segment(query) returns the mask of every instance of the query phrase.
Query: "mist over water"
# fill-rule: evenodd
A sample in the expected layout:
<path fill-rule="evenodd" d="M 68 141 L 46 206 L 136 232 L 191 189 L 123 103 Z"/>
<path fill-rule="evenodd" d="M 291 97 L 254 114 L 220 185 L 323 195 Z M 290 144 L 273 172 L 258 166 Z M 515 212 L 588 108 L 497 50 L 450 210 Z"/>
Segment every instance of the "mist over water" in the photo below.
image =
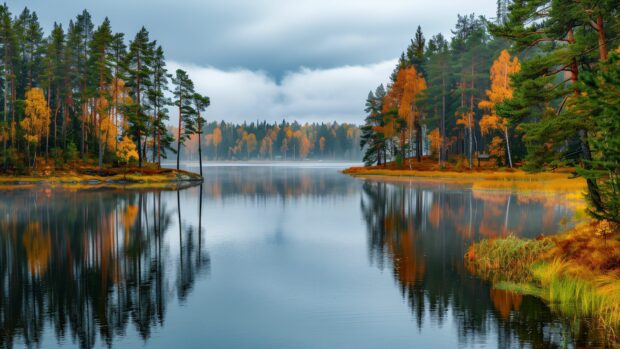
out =
<path fill-rule="evenodd" d="M 228 163 L 205 166 L 205 183 L 182 191 L 70 189 L 38 187 L 3 191 L 0 196 L 0 347 L 83 348 L 123 347 L 172 348 L 315 348 L 580 347 L 597 345 L 597 336 L 582 322 L 570 321 L 556 314 L 537 298 L 491 289 L 489 284 L 471 275 L 463 266 L 463 255 L 470 244 L 478 239 L 511 234 L 530 237 L 562 231 L 574 221 L 575 204 L 558 197 L 505 191 L 476 191 L 466 186 L 414 181 L 390 183 L 356 179 L 338 173 L 346 163 L 258 164 Z"/>

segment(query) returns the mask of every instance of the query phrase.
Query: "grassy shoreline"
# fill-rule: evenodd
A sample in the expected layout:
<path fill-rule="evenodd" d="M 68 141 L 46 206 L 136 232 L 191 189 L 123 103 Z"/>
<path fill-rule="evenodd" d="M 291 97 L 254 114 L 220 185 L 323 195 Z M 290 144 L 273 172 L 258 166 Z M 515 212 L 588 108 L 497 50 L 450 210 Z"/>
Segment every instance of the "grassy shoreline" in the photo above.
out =
<path fill-rule="evenodd" d="M 419 180 L 471 185 L 472 189 L 487 190 L 512 190 L 538 192 L 561 192 L 579 194 L 586 190 L 586 181 L 582 178 L 575 178 L 571 169 L 563 169 L 553 172 L 530 173 L 517 169 L 477 169 L 469 171 L 445 170 L 440 170 L 432 168 L 412 169 L 399 169 L 372 167 L 351 167 L 341 172 L 358 178 L 387 181 L 404 181 Z"/>
<path fill-rule="evenodd" d="M 179 186 L 202 182 L 202 177 L 198 174 L 183 170 L 167 169 L 137 168 L 110 168 L 106 169 L 86 168 L 78 168 L 80 169 L 58 170 L 45 170 L 34 172 L 28 175 L 0 174 L 0 189 L 5 189 L 14 187 L 19 188 L 36 185 L 67 186 L 119 187 L 128 186 L 144 187 Z"/>
<path fill-rule="evenodd" d="M 536 296 L 547 302 L 551 308 L 569 318 L 580 317 L 590 318 L 609 342 L 618 344 L 620 327 L 620 232 L 617 226 L 604 221 L 593 221 L 578 226 L 561 234 L 533 239 L 523 239 L 512 236 L 496 239 L 486 239 L 471 245 L 465 256 L 465 264 L 470 272 L 493 283 L 494 288 Z"/>

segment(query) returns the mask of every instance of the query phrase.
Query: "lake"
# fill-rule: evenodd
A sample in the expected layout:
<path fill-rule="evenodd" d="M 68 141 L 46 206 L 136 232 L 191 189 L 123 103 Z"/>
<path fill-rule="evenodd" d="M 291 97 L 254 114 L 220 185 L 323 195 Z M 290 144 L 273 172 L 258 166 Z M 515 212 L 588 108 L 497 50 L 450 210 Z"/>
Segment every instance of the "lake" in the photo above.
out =
<path fill-rule="evenodd" d="M 585 347 L 598 345 L 596 335 L 585 322 L 562 317 L 538 299 L 495 289 L 466 270 L 462 257 L 473 240 L 510 234 L 529 237 L 559 232 L 574 224 L 577 203 L 559 196 L 498 191 L 477 191 L 467 186 L 413 180 L 390 183 L 352 178 L 337 172 L 348 164 L 293 164 L 269 165 L 232 163 L 205 166 L 205 184 L 178 191 L 151 190 L 73 189 L 41 187 L 0 191 L 0 347 L 83 348 L 372 348 Z"/>

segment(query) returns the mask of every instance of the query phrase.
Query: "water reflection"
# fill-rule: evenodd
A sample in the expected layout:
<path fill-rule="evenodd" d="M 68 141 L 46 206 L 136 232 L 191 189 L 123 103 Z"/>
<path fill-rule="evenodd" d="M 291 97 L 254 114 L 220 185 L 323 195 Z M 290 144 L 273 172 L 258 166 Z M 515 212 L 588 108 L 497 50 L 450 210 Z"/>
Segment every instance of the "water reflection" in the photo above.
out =
<path fill-rule="evenodd" d="M 472 190 L 466 187 L 432 183 L 406 182 L 392 184 L 358 180 L 339 174 L 334 168 L 256 167 L 209 167 L 204 185 L 180 191 L 139 191 L 35 189 L 0 192 L 0 347 L 52 347 L 59 346 L 100 347 L 209 347 L 270 348 L 275 347 L 354 348 L 449 347 L 594 347 L 598 342 L 588 327 L 562 319 L 537 299 L 494 289 L 471 274 L 463 267 L 463 255 L 472 240 L 510 234 L 533 237 L 541 233 L 553 234 L 571 222 L 576 208 L 571 202 L 558 197 Z"/>
<path fill-rule="evenodd" d="M 592 346 L 597 344 L 596 335 L 578 322 L 570 322 L 553 313 L 538 299 L 490 288 L 488 284 L 468 274 L 463 265 L 463 256 L 468 246 L 477 239 L 511 234 L 534 237 L 543 232 L 553 233 L 561 230 L 564 222 L 570 221 L 574 211 L 573 204 L 553 195 L 520 194 L 508 192 L 478 192 L 436 183 L 403 182 L 391 184 L 366 180 L 363 186 L 361 208 L 367 229 L 370 262 L 379 268 L 390 270 L 413 314 L 418 328 L 422 328 L 428 316 L 441 327 L 448 317 L 455 319 L 460 344 L 475 346 L 487 342 L 490 335 L 497 334 L 497 347 L 527 347 L 542 348 Z"/>
<path fill-rule="evenodd" d="M 161 198 L 174 194 L 169 192 L 101 191 L 78 191 L 39 189 L 3 192 L 0 201 L 0 347 L 10 348 L 17 344 L 32 347 L 40 345 L 45 330 L 54 332 L 59 342 L 70 339 L 84 349 L 94 347 L 98 338 L 109 347 L 117 336 L 124 336 L 130 324 L 143 340 L 149 339 L 154 328 L 164 325 L 168 301 L 175 296 L 182 301 L 188 296 L 197 277 L 209 269 L 209 256 L 202 246 L 202 227 L 185 224 L 178 219 L 178 237 L 171 238 L 175 214 L 181 215 L 179 207 L 169 207 L 169 201 Z"/>

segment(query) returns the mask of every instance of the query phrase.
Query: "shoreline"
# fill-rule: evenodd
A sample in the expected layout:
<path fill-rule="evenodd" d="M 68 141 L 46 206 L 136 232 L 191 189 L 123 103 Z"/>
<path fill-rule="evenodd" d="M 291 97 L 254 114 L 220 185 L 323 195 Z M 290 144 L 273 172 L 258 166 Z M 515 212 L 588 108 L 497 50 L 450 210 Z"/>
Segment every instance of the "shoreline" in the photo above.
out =
<path fill-rule="evenodd" d="M 202 182 L 203 178 L 198 174 L 184 170 L 168 169 L 148 169 L 144 168 L 140 169 L 136 168 L 120 169 L 118 168 L 97 170 L 99 169 L 88 169 L 66 170 L 48 173 L 43 172 L 30 175 L 14 175 L 0 174 L 0 190 L 5 189 L 16 189 L 35 186 L 61 186 L 90 187 L 94 188 L 101 187 L 112 187 L 119 188 L 134 187 L 145 188 L 152 187 L 156 188 L 161 187 L 186 187 L 195 185 Z"/>
<path fill-rule="evenodd" d="M 525 192 L 536 192 L 545 193 L 549 192 L 560 193 L 581 193 L 587 189 L 586 182 L 582 177 L 573 177 L 571 169 L 564 169 L 554 172 L 529 173 L 519 169 L 493 170 L 486 169 L 482 170 L 463 171 L 427 169 L 402 169 L 355 167 L 350 167 L 341 172 L 356 178 L 389 182 L 407 182 L 415 180 L 420 181 L 468 185 L 477 190 L 515 190 Z"/>

